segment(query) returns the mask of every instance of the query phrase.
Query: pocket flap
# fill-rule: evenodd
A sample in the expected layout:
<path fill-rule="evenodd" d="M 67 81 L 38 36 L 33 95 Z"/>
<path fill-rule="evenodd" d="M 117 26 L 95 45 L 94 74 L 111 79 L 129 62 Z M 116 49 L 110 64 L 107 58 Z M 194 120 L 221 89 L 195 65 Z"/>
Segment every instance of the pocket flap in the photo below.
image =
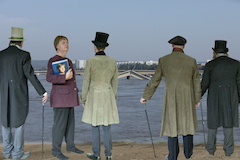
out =
<path fill-rule="evenodd" d="M 70 92 L 70 90 L 68 89 L 58 89 L 58 92 L 64 94 L 69 94 Z"/>

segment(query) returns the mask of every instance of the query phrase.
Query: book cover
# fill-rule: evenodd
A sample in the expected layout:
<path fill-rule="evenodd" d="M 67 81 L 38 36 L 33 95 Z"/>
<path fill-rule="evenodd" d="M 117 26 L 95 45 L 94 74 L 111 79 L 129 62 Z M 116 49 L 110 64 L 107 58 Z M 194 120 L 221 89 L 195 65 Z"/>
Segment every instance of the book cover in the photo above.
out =
<path fill-rule="evenodd" d="M 69 69 L 68 60 L 66 59 L 62 60 L 60 60 L 58 61 L 52 62 L 52 66 L 54 73 L 54 74 L 58 75 L 62 75 L 66 74 L 66 73 Z"/>

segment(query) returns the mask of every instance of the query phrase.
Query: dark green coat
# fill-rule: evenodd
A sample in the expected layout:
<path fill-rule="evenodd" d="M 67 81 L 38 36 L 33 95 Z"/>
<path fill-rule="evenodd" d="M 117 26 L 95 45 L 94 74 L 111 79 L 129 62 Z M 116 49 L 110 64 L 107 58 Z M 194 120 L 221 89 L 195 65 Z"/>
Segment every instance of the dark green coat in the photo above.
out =
<path fill-rule="evenodd" d="M 34 75 L 34 71 L 31 64 L 31 60 L 30 53 L 17 48 L 16 46 L 11 46 L 6 49 L 0 52 L 0 79 L 1 111 L 1 122 L 4 127 L 16 128 L 24 124 L 28 114 L 29 105 L 28 79 L 35 88 L 40 96 L 46 92 L 36 76 Z"/>
<path fill-rule="evenodd" d="M 226 56 L 221 56 L 211 61 L 206 64 L 201 85 L 202 89 L 202 96 L 208 89 L 207 106 L 207 120 L 208 128 L 215 129 L 221 126 L 228 128 L 237 127 L 239 126 L 239 110 L 238 110 L 240 90 L 240 63 L 237 61 Z"/>
<path fill-rule="evenodd" d="M 196 60 L 188 56 L 181 52 L 172 52 L 172 53 L 163 57 L 159 59 L 159 63 L 153 76 L 150 81 L 146 86 L 143 96 L 143 99 L 150 100 L 152 96 L 159 84 L 163 75 L 165 79 L 165 92 L 163 109 L 162 114 L 162 118 L 161 131 L 160 136 L 166 136 L 175 137 L 180 134 L 186 135 L 190 134 L 193 135 L 198 127 L 196 112 L 195 103 L 199 102 L 201 98 L 201 91 L 199 73 L 196 62 Z"/>

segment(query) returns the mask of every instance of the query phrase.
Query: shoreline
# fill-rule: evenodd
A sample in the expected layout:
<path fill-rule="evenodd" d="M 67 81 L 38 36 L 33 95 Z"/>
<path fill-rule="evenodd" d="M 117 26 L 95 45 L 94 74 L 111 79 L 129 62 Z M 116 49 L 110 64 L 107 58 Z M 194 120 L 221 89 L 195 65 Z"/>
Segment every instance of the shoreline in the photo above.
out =
<path fill-rule="evenodd" d="M 144 144 L 142 145 L 149 144 L 153 144 L 150 142 L 146 142 L 145 144 L 145 142 L 129 141 L 114 141 L 111 143 L 127 143 L 140 144 Z M 30 144 L 42 144 L 42 142 L 41 141 L 33 142 L 29 142 L 25 141 L 25 145 Z M 75 142 L 75 144 L 92 144 L 92 142 Z M 201 142 L 197 143 L 193 143 L 194 146 L 203 145 L 204 145 L 204 142 Z M 162 143 L 168 143 L 165 141 L 160 141 L 156 142 L 152 142 L 155 144 Z M 223 142 L 216 142 L 217 145 L 223 145 Z M 240 143 L 235 143 L 234 141 L 234 145 L 236 146 L 240 146 Z M 44 140 L 44 144 L 52 144 L 52 142 L 45 142 Z M 3 144 L 4 143 L 0 143 L 0 148 Z M 183 144 L 180 140 L 179 143 L 179 144 Z M 65 141 L 63 141 L 62 144 L 65 144 Z M 102 141 L 101 143 L 103 143 Z"/>
<path fill-rule="evenodd" d="M 154 156 L 153 148 L 151 143 L 126 142 L 113 142 L 112 156 L 114 160 L 157 160 L 155 159 L 165 160 L 165 158 L 168 153 L 168 148 L 166 142 L 158 142 L 154 143 L 155 152 L 156 154 L 156 159 Z M 210 155 L 205 148 L 204 144 L 203 143 L 199 144 L 194 144 L 193 153 L 191 160 L 216 160 L 220 159 L 225 160 L 236 160 L 240 159 L 240 144 L 235 145 L 234 153 L 230 157 L 226 157 L 223 148 L 223 144 L 217 144 L 217 149 L 214 156 Z M 88 160 L 85 153 L 92 153 L 92 143 L 86 142 L 88 143 L 76 143 L 76 147 L 79 149 L 84 150 L 85 154 L 67 153 L 66 149 L 66 145 L 67 144 L 63 143 L 62 148 L 62 153 L 70 159 L 73 160 Z M 42 143 L 36 143 L 25 143 L 24 152 L 31 151 L 32 155 L 27 160 L 33 160 L 42 159 Z M 44 154 L 43 159 L 48 160 L 59 160 L 51 155 L 52 144 L 48 142 L 44 142 Z M 180 143 L 178 160 L 185 160 L 183 152 L 183 145 Z M 101 142 L 101 158 L 105 160 L 104 151 L 104 147 Z M 4 158 L 3 154 L 0 154 L 0 159 L 9 160 Z M 3 151 L 3 144 L 0 145 L 0 150 Z"/>

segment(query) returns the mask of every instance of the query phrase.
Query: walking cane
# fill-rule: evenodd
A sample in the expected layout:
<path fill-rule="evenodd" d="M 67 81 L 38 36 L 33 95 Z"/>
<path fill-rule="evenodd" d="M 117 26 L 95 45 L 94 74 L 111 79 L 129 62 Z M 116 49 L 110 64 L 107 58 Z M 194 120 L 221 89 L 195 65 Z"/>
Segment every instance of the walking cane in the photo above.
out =
<path fill-rule="evenodd" d="M 152 143 L 154 154 L 154 155 L 156 159 L 156 156 L 153 142 L 152 137 L 150 126 L 149 122 L 146 108 L 146 104 L 145 103 L 143 104 L 144 106 L 145 111 L 148 124 L 150 135 Z"/>
<path fill-rule="evenodd" d="M 44 136 L 44 102 L 42 103 L 43 107 L 42 118 L 42 160 L 43 158 L 43 150 Z"/>
<path fill-rule="evenodd" d="M 205 131 L 203 118 L 202 103 L 202 100 L 200 103 L 201 112 L 202 120 L 203 128 L 204 142 L 205 146 L 206 144 L 205 135 Z"/>

